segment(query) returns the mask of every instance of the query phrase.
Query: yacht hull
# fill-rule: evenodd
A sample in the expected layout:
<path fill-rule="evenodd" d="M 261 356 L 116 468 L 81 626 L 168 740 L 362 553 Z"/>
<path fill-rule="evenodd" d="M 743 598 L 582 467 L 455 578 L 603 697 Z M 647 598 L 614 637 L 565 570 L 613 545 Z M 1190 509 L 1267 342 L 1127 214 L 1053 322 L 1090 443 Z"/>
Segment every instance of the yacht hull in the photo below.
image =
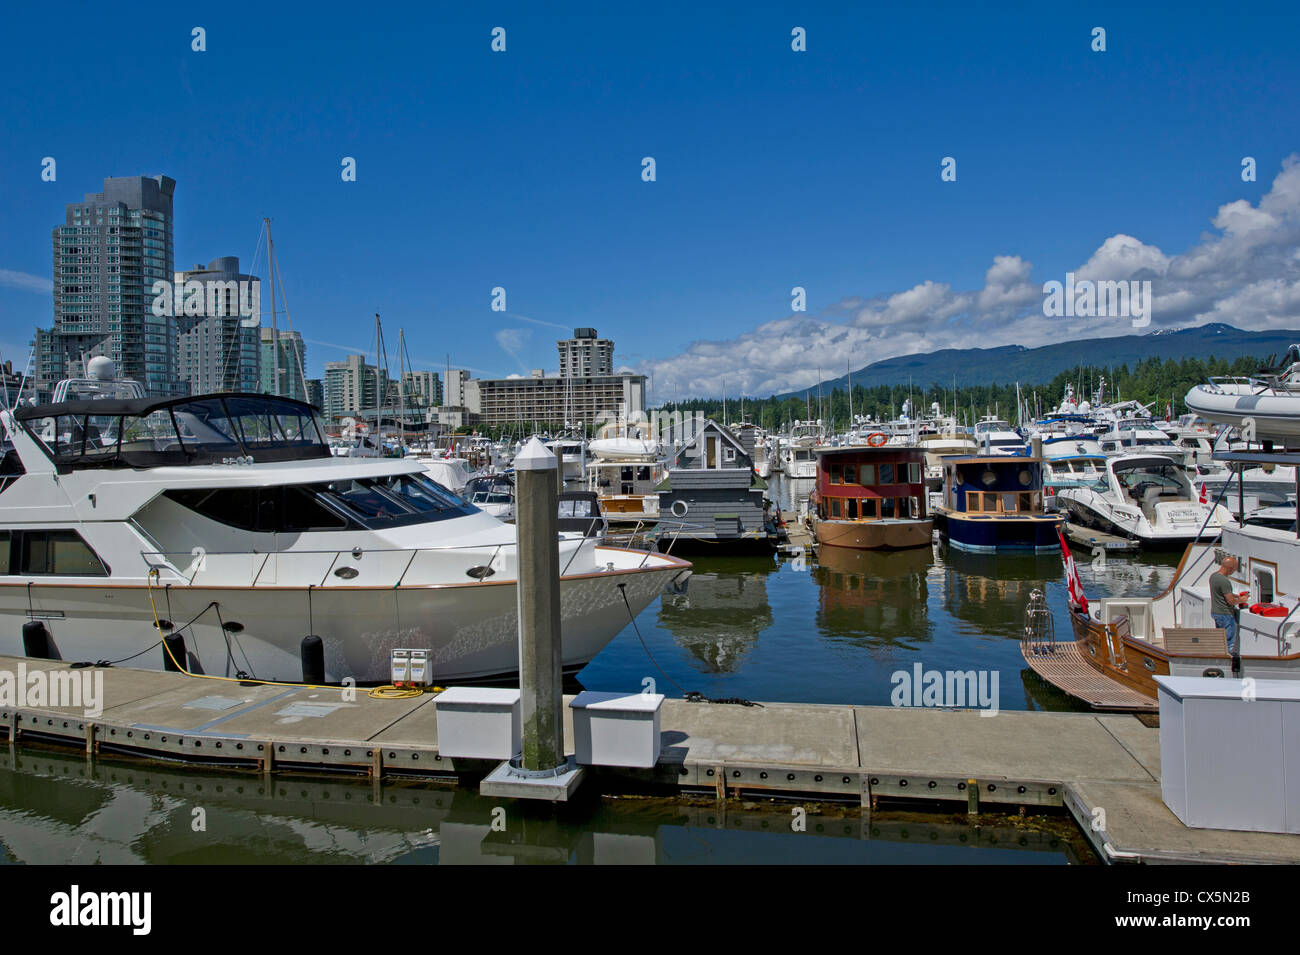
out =
<path fill-rule="evenodd" d="M 390 679 L 389 652 L 394 648 L 429 649 L 434 683 L 444 683 L 514 676 L 518 670 L 517 604 L 515 582 L 487 580 L 470 584 L 388 587 L 222 587 L 45 583 L 0 585 L 0 653 L 23 655 L 22 626 L 34 618 L 46 624 L 57 658 L 67 661 L 118 661 L 136 668 L 163 669 L 163 650 L 158 644 L 154 613 L 184 634 L 191 672 L 233 677 L 241 671 L 262 680 L 293 681 L 302 679 L 300 644 L 312 632 L 325 643 L 326 682 L 386 683 Z M 584 666 L 629 623 L 629 606 L 634 616 L 651 603 L 664 587 L 691 565 L 664 555 L 653 555 L 654 566 L 567 576 L 561 580 L 563 669 L 572 672 Z"/>

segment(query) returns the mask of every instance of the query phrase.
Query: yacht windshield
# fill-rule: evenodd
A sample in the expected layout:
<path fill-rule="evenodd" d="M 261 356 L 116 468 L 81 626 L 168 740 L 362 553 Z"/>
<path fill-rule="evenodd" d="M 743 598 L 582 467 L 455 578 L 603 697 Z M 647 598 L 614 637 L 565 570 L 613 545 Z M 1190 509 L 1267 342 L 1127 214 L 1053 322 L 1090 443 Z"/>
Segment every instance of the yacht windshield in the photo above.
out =
<path fill-rule="evenodd" d="M 1146 462 L 1125 467 L 1117 465 L 1114 470 L 1121 487 L 1135 500 L 1142 502 L 1149 496 L 1189 498 L 1190 494 L 1190 483 L 1182 467 L 1175 463 L 1163 464 Z"/>
<path fill-rule="evenodd" d="M 198 398 L 70 401 L 22 409 L 17 415 L 29 432 L 42 443 L 56 461 L 76 467 L 147 467 L 176 464 L 211 463 L 234 457 L 252 456 L 255 461 L 283 461 L 329 456 L 314 409 L 306 404 L 270 396 L 248 395 L 215 395 Z"/>
<path fill-rule="evenodd" d="M 368 527 L 379 528 L 424 522 L 475 513 L 477 509 L 439 485 L 421 476 L 405 474 L 384 477 L 352 479 L 334 482 L 320 487 L 322 497 L 340 507 Z"/>

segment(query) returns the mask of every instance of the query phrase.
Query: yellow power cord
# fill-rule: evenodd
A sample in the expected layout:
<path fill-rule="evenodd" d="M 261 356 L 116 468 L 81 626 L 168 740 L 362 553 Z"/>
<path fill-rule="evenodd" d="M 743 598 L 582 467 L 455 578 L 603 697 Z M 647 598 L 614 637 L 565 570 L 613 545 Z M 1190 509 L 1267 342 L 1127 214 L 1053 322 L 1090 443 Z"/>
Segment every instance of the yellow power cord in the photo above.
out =
<path fill-rule="evenodd" d="M 348 688 L 341 687 L 243 678 L 194 673 L 185 668 L 175 657 L 166 640 L 162 639 L 162 644 L 167 655 L 181 673 L 194 678 L 246 684 L 252 683 L 263 685 L 332 690 L 344 690 Z M 418 697 L 427 692 L 442 692 L 443 687 L 415 688 L 401 688 L 390 684 L 371 688 L 366 694 L 375 699 L 405 699 Z M 146 581 L 155 627 L 161 636 L 163 632 L 154 597 L 153 582 L 160 577 L 158 568 L 151 568 L 147 576 Z"/>

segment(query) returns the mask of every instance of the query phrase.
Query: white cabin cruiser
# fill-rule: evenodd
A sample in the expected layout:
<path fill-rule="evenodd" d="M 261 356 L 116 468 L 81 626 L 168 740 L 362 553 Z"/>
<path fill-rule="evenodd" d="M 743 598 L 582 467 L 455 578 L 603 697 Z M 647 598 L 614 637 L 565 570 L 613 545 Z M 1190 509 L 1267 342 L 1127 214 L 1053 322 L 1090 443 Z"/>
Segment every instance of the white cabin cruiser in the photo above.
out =
<path fill-rule="evenodd" d="M 1011 427 L 1007 421 L 986 415 L 974 425 L 973 434 L 979 454 L 1024 455 L 1027 451 L 1025 439 Z"/>
<path fill-rule="evenodd" d="M 817 475 L 817 459 L 813 449 L 824 444 L 826 440 L 826 429 L 821 420 L 800 422 L 796 420 L 793 424 L 789 436 L 782 442 L 781 463 L 782 469 L 788 478 L 815 479 Z"/>
<path fill-rule="evenodd" d="M 437 682 L 508 677 L 518 670 L 515 531 L 432 482 L 413 458 L 342 458 L 331 455 L 317 411 L 306 403 L 266 395 L 218 394 L 194 397 L 81 400 L 0 411 L 0 425 L 10 445 L 0 489 L 0 652 L 22 654 L 21 631 L 28 624 L 43 626 L 52 656 L 68 661 L 127 661 L 133 666 L 163 667 L 159 630 L 184 637 L 188 670 L 210 674 L 279 680 L 300 679 L 300 641 L 311 633 L 323 640 L 327 681 L 386 682 L 393 648 L 428 649 Z M 595 656 L 641 610 L 691 565 L 673 557 L 600 546 L 592 539 L 563 539 L 560 545 L 564 670 L 574 672 Z"/>
<path fill-rule="evenodd" d="M 667 476 L 661 446 L 651 439 L 624 435 L 597 439 L 590 442 L 589 447 L 595 457 L 587 466 L 587 489 L 597 494 L 601 511 L 609 522 L 631 522 L 656 521 L 659 516 L 659 498 L 656 488 Z"/>
<path fill-rule="evenodd" d="M 1164 455 L 1121 455 L 1107 460 L 1104 484 L 1067 487 L 1056 490 L 1057 505 L 1068 512 L 1074 522 L 1138 541 L 1145 546 L 1183 546 L 1192 541 L 1213 539 L 1233 518 L 1223 505 L 1200 504 L 1185 467 Z"/>

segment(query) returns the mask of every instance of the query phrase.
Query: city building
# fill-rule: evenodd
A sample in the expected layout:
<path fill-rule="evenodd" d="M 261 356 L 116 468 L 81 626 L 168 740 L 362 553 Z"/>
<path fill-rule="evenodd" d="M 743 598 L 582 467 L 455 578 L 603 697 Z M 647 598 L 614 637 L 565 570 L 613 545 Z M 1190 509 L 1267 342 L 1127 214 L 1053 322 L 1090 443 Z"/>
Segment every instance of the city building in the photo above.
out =
<path fill-rule="evenodd" d="M 388 377 L 375 366 L 367 363 L 362 355 L 348 355 L 345 360 L 325 363 L 325 376 L 323 380 L 323 412 L 328 421 L 345 416 L 357 415 L 366 409 L 373 409 L 380 403 L 379 399 L 388 394 L 389 388 Z"/>
<path fill-rule="evenodd" d="M 306 401 L 318 409 L 324 409 L 324 388 L 322 379 L 308 379 L 306 385 Z"/>
<path fill-rule="evenodd" d="M 589 428 L 605 421 L 613 421 L 644 413 L 646 409 L 646 376 L 631 374 L 573 377 L 546 376 L 538 369 L 530 375 L 501 379 L 470 379 L 466 385 L 465 406 L 477 416 L 477 420 L 488 426 L 520 422 L 530 423 L 539 427 L 583 426 Z"/>
<path fill-rule="evenodd" d="M 575 328 L 573 338 L 557 341 L 559 356 L 559 374 L 561 378 L 589 378 L 609 376 L 613 375 L 613 362 L 614 344 L 612 340 L 598 338 L 595 328 Z"/>
<path fill-rule="evenodd" d="M 223 391 L 260 392 L 260 360 L 257 324 L 260 320 L 260 309 L 255 300 L 259 279 L 239 272 L 239 257 L 227 256 L 213 260 L 206 268 L 198 264 L 191 270 L 175 273 L 172 310 L 175 314 L 177 373 L 192 395 Z M 251 315 L 241 314 L 241 298 Z"/>
<path fill-rule="evenodd" d="M 278 395 L 300 400 L 308 400 L 305 378 L 306 359 L 304 342 L 301 334 L 295 331 L 277 330 L 267 327 L 261 327 L 260 333 L 261 368 L 259 392 Z M 278 361 L 279 384 L 275 382 Z M 278 356 L 275 344 L 278 335 Z"/>
<path fill-rule="evenodd" d="M 38 329 L 34 339 L 37 387 L 47 388 L 64 378 L 84 375 L 86 361 L 101 354 L 115 360 L 119 376 L 139 381 L 150 395 L 187 394 L 190 388 L 177 371 L 175 318 L 169 314 L 155 315 L 155 283 L 173 282 L 173 198 L 176 180 L 159 175 L 104 179 L 104 191 L 65 206 L 65 223 L 52 231 L 54 317 L 51 329 Z"/>
<path fill-rule="evenodd" d="M 443 397 L 441 378 L 436 372 L 424 371 L 414 371 L 403 374 L 403 390 L 407 407 L 414 406 L 427 408 L 441 405 Z"/>
<path fill-rule="evenodd" d="M 442 403 L 449 407 L 465 407 L 465 386 L 470 379 L 467 371 L 460 369 L 448 369 L 446 385 Z"/>

